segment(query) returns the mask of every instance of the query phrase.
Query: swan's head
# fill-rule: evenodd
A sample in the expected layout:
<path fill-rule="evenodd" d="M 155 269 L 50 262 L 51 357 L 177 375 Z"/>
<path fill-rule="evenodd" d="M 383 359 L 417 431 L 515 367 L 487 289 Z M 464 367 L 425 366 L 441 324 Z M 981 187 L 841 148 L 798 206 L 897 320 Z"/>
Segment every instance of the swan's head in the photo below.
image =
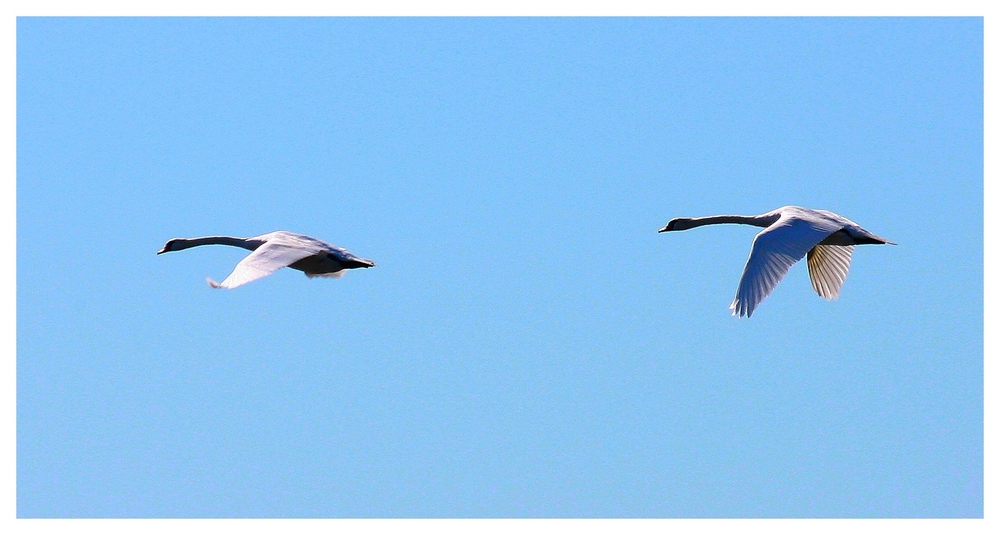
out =
<path fill-rule="evenodd" d="M 658 232 L 663 233 L 661 232 L 675 231 L 686 230 L 692 227 L 689 224 L 689 220 L 685 218 L 676 218 L 669 221 L 667 225 L 661 228 Z"/>
<path fill-rule="evenodd" d="M 175 251 L 174 246 L 175 242 L 177 242 L 177 239 L 171 239 L 164 245 L 162 249 L 157 252 L 158 255 L 167 252 Z"/>

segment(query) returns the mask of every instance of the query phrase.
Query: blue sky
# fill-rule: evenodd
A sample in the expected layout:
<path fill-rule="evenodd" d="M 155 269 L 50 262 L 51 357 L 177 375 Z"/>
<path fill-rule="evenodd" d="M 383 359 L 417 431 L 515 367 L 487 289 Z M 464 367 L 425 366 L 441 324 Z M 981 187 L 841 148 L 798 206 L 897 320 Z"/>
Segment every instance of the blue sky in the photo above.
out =
<path fill-rule="evenodd" d="M 17 515 L 21 517 L 977 517 L 983 516 L 983 23 L 979 18 L 311 19 L 20 19 L 17 23 Z M 811 291 L 805 265 L 796 265 L 751 319 L 735 320 L 728 310 L 756 228 L 726 225 L 664 235 L 655 231 L 672 217 L 761 213 L 788 204 L 832 210 L 897 243 L 896 247 L 859 246 L 839 300 L 827 302 Z M 203 279 L 225 277 L 246 251 L 215 246 L 156 256 L 168 238 L 221 234 L 251 236 L 281 229 L 313 235 L 378 263 L 337 280 L 309 279 L 290 269 L 232 291 L 212 290 Z"/>

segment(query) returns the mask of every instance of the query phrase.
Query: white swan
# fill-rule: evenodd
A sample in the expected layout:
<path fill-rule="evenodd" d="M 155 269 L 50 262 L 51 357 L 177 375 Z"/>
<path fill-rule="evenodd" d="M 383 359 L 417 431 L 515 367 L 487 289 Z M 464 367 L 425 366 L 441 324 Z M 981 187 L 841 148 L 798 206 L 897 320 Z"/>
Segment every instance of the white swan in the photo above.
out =
<path fill-rule="evenodd" d="M 348 251 L 311 237 L 285 231 L 277 231 L 252 238 L 242 238 L 223 236 L 214 236 L 195 238 L 177 238 L 169 240 L 157 254 L 185 249 L 203 245 L 217 244 L 241 247 L 253 252 L 237 264 L 233 272 L 220 284 L 208 277 L 207 282 L 214 288 L 234 288 L 266 276 L 285 266 L 302 271 L 309 277 L 321 276 L 338 278 L 344 275 L 347 269 L 375 267 L 374 261 L 357 257 Z"/>
<path fill-rule="evenodd" d="M 705 225 L 727 223 L 746 224 L 766 228 L 755 236 L 750 254 L 741 278 L 736 296 L 729 308 L 733 310 L 733 315 L 750 317 L 757 306 L 767 297 L 793 264 L 806 255 L 812 287 L 822 297 L 835 300 L 847 275 L 854 246 L 864 244 L 895 244 L 868 231 L 848 219 L 828 211 L 810 209 L 794 206 L 787 206 L 756 216 L 723 215 L 697 218 L 675 218 L 658 232 L 679 231 Z"/>

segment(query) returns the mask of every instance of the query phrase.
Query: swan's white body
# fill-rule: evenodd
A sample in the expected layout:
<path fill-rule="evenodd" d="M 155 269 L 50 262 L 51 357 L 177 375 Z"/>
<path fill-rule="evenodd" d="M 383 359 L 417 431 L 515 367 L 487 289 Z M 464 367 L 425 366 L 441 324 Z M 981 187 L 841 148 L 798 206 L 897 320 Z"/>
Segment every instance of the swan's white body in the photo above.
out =
<path fill-rule="evenodd" d="M 321 276 L 338 278 L 344 275 L 347 269 L 366 267 L 374 267 L 374 262 L 355 256 L 347 250 L 308 236 L 284 231 L 278 231 L 251 238 L 241 238 L 225 236 L 213 236 L 197 238 L 177 238 L 169 240 L 157 254 L 185 249 L 197 246 L 215 244 L 238 246 L 254 252 L 238 263 L 234 270 L 221 284 L 209 278 L 208 283 L 215 288 L 234 288 L 269 275 L 281 268 L 288 267 L 302 271 L 309 277 Z"/>
<path fill-rule="evenodd" d="M 895 244 L 864 229 L 852 221 L 832 212 L 792 206 L 786 206 L 758 216 L 743 216 L 727 215 L 698 218 L 678 218 L 671 221 L 658 232 L 685 230 L 704 225 L 728 223 L 747 224 L 766 228 L 755 236 L 750 254 L 741 278 L 736 296 L 729 308 L 733 311 L 733 315 L 750 317 L 757 306 L 768 296 L 794 263 L 806 256 L 812 287 L 822 297 L 835 300 L 847 275 L 854 247 L 863 244 Z"/>

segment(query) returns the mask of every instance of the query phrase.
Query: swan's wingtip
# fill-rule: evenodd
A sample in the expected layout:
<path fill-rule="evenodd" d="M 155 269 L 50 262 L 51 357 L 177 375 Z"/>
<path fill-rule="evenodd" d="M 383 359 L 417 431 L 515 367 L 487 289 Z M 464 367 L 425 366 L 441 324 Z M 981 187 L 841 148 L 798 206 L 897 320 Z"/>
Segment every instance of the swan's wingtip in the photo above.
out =
<path fill-rule="evenodd" d="M 206 278 L 207 284 L 213 288 L 222 288 L 222 285 L 219 283 L 210 278 Z"/>
<path fill-rule="evenodd" d="M 745 317 L 749 318 L 752 313 L 753 309 L 746 309 L 745 307 L 741 307 L 739 301 L 735 300 L 729 305 L 729 309 L 732 310 L 732 316 L 738 317 Z"/>

